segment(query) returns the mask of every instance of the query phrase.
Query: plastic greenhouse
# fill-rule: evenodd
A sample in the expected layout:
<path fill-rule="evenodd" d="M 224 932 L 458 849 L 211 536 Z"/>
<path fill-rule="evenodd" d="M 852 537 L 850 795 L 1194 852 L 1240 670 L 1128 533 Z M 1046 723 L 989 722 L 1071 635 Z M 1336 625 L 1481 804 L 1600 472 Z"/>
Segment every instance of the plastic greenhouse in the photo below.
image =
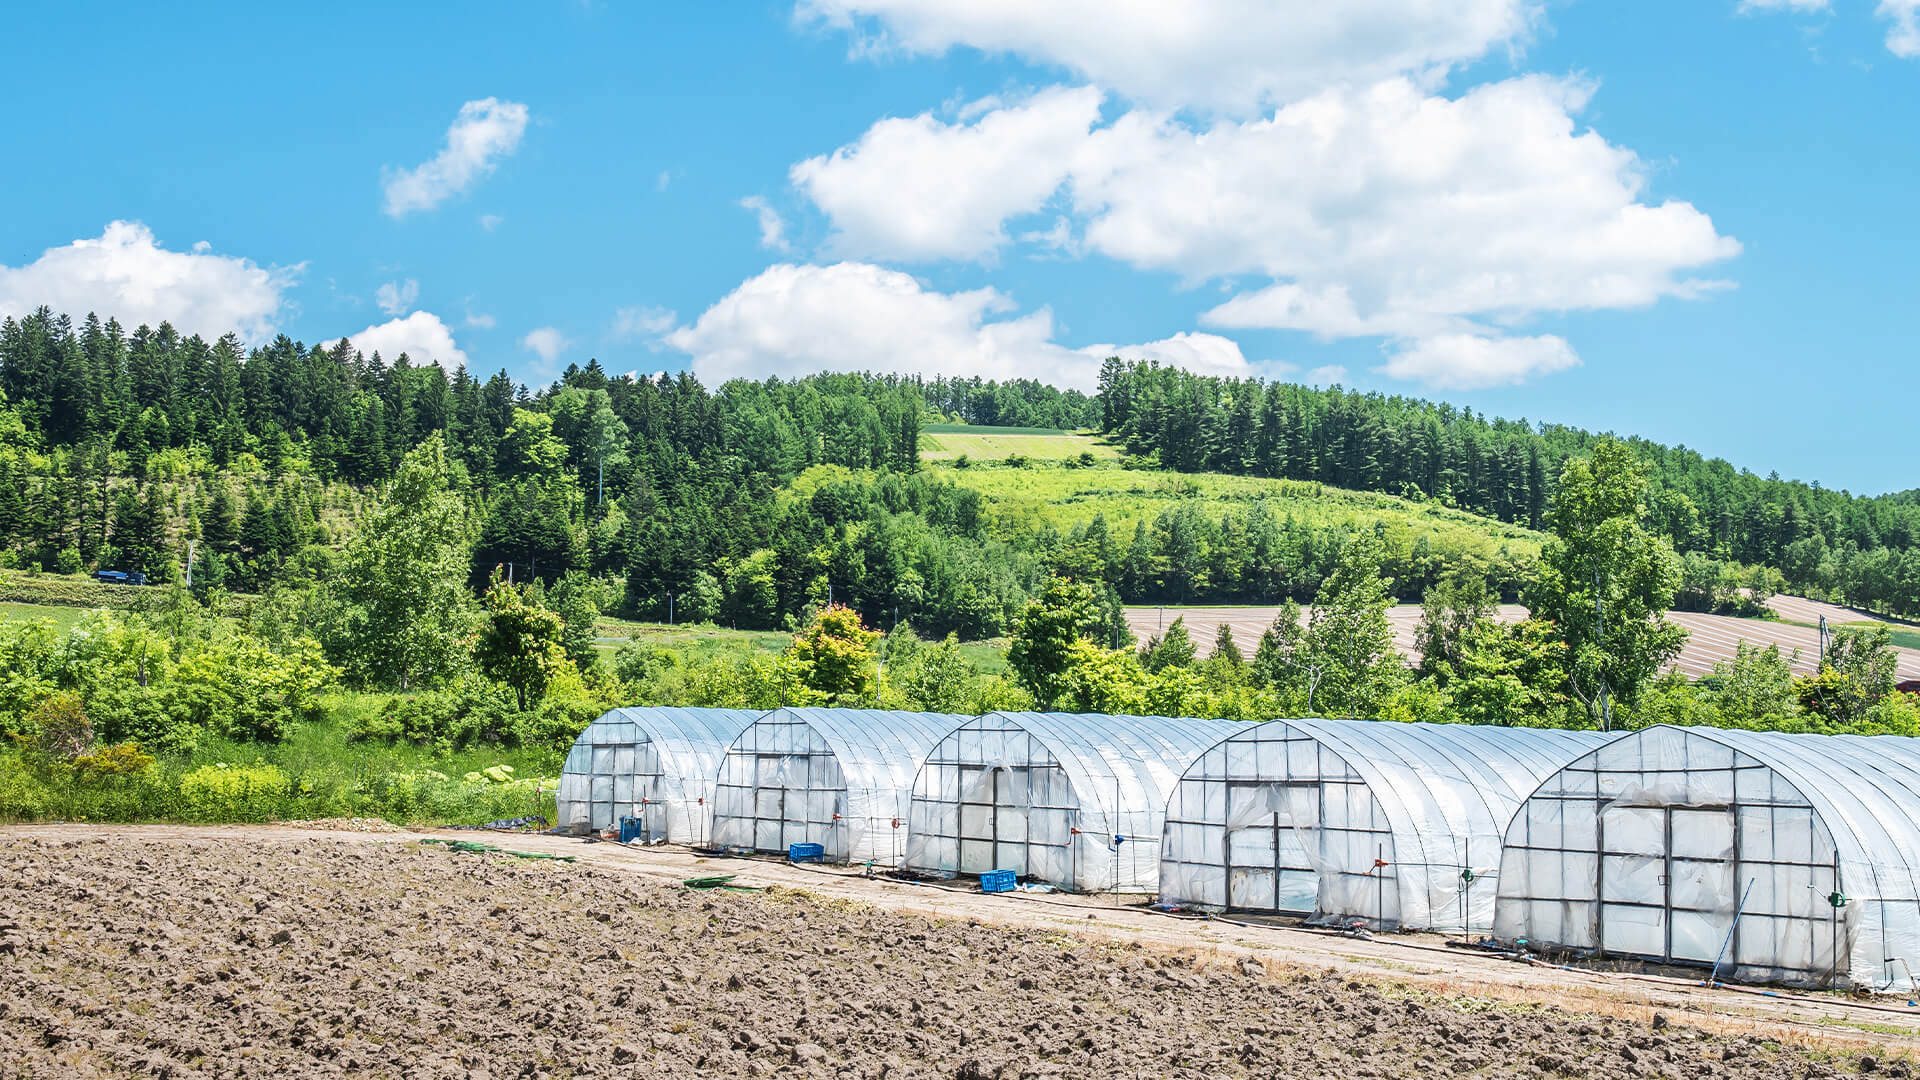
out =
<path fill-rule="evenodd" d="M 930 748 L 952 729 L 972 718 L 958 715 L 870 710 L 782 708 L 760 716 L 727 747 L 716 780 L 713 838 L 715 845 L 732 850 L 786 853 L 793 843 L 822 844 L 826 860 L 840 863 L 869 862 L 896 867 L 905 856 L 908 802 L 915 775 Z"/>
<path fill-rule="evenodd" d="M 1720 975 L 1740 980 L 1919 991 L 1909 966 L 1920 961 L 1920 740 L 1898 737 L 1826 736 L 1696 728 L 1655 727 L 1632 733 L 1578 758 L 1543 781 L 1509 828 L 1499 884 L 1495 936 L 1585 953 L 1718 968 Z"/>
<path fill-rule="evenodd" d="M 698 846 L 707 842 L 713 782 L 728 745 L 763 712 L 755 710 L 650 707 L 613 709 L 589 725 L 576 740 L 564 762 L 557 797 L 557 814 L 560 824 L 586 823 L 596 830 L 613 827 L 623 816 L 640 819 L 643 840 L 665 840 Z"/>
<path fill-rule="evenodd" d="M 1168 804 L 1161 864 L 1161 900 L 1201 908 L 1302 916 L 1316 922 L 1363 922 L 1383 929 L 1484 930 L 1493 923 L 1495 892 L 1487 878 L 1499 867 L 1501 842 L 1509 820 L 1540 780 L 1608 738 L 1600 733 L 1484 726 L 1327 720 L 1276 720 L 1247 727 L 1201 754 L 1174 789 Z"/>
<path fill-rule="evenodd" d="M 1168 792 L 1189 763 L 1205 749 L 1245 725 L 1227 721 L 1152 717 L 1005 712 L 967 720 L 934 745 L 913 784 L 905 865 L 925 872 L 974 874 L 1000 869 L 1078 891 L 1155 891 L 1158 881 L 1161 828 Z"/>

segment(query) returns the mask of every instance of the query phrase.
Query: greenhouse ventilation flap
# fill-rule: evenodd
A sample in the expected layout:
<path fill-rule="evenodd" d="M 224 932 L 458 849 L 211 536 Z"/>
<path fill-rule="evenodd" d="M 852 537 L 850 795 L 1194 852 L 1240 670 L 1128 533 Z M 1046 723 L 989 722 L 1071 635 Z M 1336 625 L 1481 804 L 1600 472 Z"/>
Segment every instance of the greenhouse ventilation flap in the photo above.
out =
<path fill-rule="evenodd" d="M 933 873 L 978 875 L 996 869 L 1077 891 L 1156 891 L 1161 830 L 1168 792 L 1184 770 L 1203 750 L 1246 725 L 1223 720 L 1001 711 L 964 722 L 933 747 L 913 784 L 906 866 Z"/>
<path fill-rule="evenodd" d="M 638 707 L 613 709 L 588 725 L 570 749 L 562 769 L 556 805 L 559 822 L 565 826 L 583 821 L 596 831 L 614 827 L 622 817 L 639 818 L 643 840 L 666 840 L 698 847 L 707 843 L 715 777 L 728 745 L 752 722 L 764 714 L 759 710 Z"/>

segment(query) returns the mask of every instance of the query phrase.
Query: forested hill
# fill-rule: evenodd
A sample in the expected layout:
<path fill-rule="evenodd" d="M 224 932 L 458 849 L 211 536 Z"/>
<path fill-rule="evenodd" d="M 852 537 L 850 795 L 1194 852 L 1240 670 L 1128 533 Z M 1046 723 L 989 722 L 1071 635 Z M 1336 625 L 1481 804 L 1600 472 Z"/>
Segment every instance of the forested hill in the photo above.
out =
<path fill-rule="evenodd" d="M 1098 397 L 1102 430 L 1163 468 L 1317 481 L 1344 488 L 1428 497 L 1506 521 L 1539 527 L 1566 458 L 1587 453 L 1604 436 L 1572 427 L 1489 418 L 1455 406 L 1410 398 L 1207 376 L 1115 358 L 1103 366 Z M 1859 606 L 1905 614 L 1920 612 L 1920 490 L 1867 498 L 1738 468 L 1724 460 L 1638 438 L 1621 437 L 1650 468 L 1653 491 L 1649 522 L 1680 551 L 1780 569 L 1790 590 L 1843 597 Z"/>
<path fill-rule="evenodd" d="M 423 440 L 443 434 L 466 507 L 475 584 L 501 563 L 550 581 L 571 573 L 590 581 L 601 609 L 769 626 L 832 596 L 877 621 L 896 612 L 926 629 L 978 637 L 1001 633 L 1049 571 L 1093 563 L 1125 600 L 1309 600 L 1351 528 L 1292 512 L 1283 499 L 1252 497 L 1203 522 L 1190 504 L 1118 537 L 1097 516 L 1066 526 L 1004 519 L 976 492 L 918 464 L 921 425 L 930 422 L 1045 428 L 1103 427 L 1132 453 L 1128 466 L 1277 477 L 1443 502 L 1493 518 L 1537 526 L 1564 460 L 1595 443 L 1589 432 L 1486 419 L 1442 404 L 1273 383 L 1225 380 L 1110 360 L 1097 397 L 1035 383 L 860 375 L 732 381 L 710 390 L 689 375 L 610 379 L 597 363 L 570 368 L 556 384 L 532 393 L 502 373 L 487 377 L 280 337 L 258 348 L 93 318 L 75 321 L 44 310 L 0 327 L 0 565 L 71 573 L 108 568 L 178 574 L 193 551 L 195 584 L 255 591 L 327 581 L 370 492 Z M 1655 474 L 1655 525 L 1725 585 L 1724 559 L 1779 567 L 1793 589 L 1898 613 L 1920 612 L 1920 557 L 1913 550 L 1920 507 L 1913 493 L 1868 499 L 1753 475 L 1691 452 L 1635 440 Z M 1410 532 L 1386 569 L 1409 600 L 1451 567 Z M 1205 596 L 1195 592 L 1181 560 L 1197 531 L 1220 537 Z M 1517 575 L 1495 543 L 1493 584 L 1507 592 Z"/>

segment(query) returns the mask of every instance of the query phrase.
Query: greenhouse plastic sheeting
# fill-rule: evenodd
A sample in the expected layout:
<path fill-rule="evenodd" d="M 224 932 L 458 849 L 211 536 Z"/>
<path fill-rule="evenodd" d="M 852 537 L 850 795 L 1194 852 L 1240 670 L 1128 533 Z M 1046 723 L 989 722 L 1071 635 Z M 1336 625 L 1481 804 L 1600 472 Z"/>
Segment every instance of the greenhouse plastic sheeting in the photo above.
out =
<path fill-rule="evenodd" d="M 714 779 L 729 743 L 764 712 L 757 710 L 646 707 L 613 709 L 589 725 L 575 741 L 563 765 L 557 797 L 557 815 L 561 825 L 585 822 L 597 830 L 611 828 L 623 817 L 640 818 L 643 838 L 702 846 L 707 840 Z"/>
<path fill-rule="evenodd" d="M 1318 922 L 1364 922 L 1377 928 L 1479 931 L 1492 925 L 1495 899 L 1489 878 L 1499 865 L 1501 840 L 1512 815 L 1541 779 L 1607 738 L 1599 733 L 1468 725 L 1409 724 L 1344 720 L 1275 720 L 1246 728 L 1200 755 L 1175 787 L 1168 804 L 1161 867 L 1161 900 L 1202 908 L 1296 914 Z"/>
<path fill-rule="evenodd" d="M 1700 728 L 1655 727 L 1632 733 L 1578 758 L 1543 781 L 1515 817 L 1506 836 L 1494 932 L 1501 940 L 1702 967 L 1718 963 L 1721 976 L 1738 980 L 1917 992 L 1908 967 L 1920 960 L 1920 740 L 1890 736 L 1826 736 Z"/>
<path fill-rule="evenodd" d="M 905 857 L 908 805 L 914 777 L 930 748 L 951 730 L 972 718 L 959 715 L 870 710 L 782 708 L 759 717 L 727 749 L 717 777 L 713 830 L 714 844 L 733 850 L 784 853 L 794 843 L 817 843 L 832 862 L 871 862 L 894 867 Z"/>
<path fill-rule="evenodd" d="M 915 780 L 910 811 L 906 866 L 928 872 L 974 874 L 1008 868 L 1020 876 L 1079 891 L 1154 891 L 1157 886 L 1162 825 L 1168 791 L 1198 754 L 1244 725 L 1227 721 L 1180 718 L 1005 712 L 967 721 L 951 731 L 929 753 Z"/>

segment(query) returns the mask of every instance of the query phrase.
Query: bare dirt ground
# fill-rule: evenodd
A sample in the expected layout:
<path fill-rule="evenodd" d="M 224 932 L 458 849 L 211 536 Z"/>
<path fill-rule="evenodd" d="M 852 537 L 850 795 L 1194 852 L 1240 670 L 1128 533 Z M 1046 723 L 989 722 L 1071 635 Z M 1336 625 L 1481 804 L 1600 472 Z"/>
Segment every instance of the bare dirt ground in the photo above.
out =
<path fill-rule="evenodd" d="M 1885 620 L 1866 612 L 1794 597 L 1777 597 L 1768 603 L 1789 622 L 1776 622 L 1691 612 L 1668 612 L 1668 619 L 1687 628 L 1691 635 L 1671 667 L 1693 678 L 1711 672 L 1715 663 L 1733 659 L 1739 641 L 1761 648 L 1777 644 L 1799 674 L 1810 674 L 1818 667 L 1819 630 L 1792 622 L 1816 623 L 1822 614 L 1833 624 Z M 1253 606 L 1173 607 L 1138 606 L 1125 608 L 1126 623 L 1141 641 L 1160 633 L 1177 617 L 1183 617 L 1201 656 L 1210 655 L 1219 625 L 1228 625 L 1241 652 L 1250 657 L 1279 609 Z M 1421 618 L 1420 606 L 1403 604 L 1388 609 L 1397 649 L 1411 661 L 1418 658 L 1414 635 Z M 1920 650 L 1896 647 L 1898 678 L 1920 678 Z M 1505 621 L 1518 621 L 1528 615 L 1524 606 L 1500 604 L 1495 617 Z"/>
<path fill-rule="evenodd" d="M 677 1076 L 1045 1077 L 1412 1076 L 1910 1077 L 1919 1019 L 1894 1002 L 1863 1005 L 1832 996 L 1770 997 L 1540 968 L 1450 950 L 1436 939 L 1363 941 L 1293 930 L 1182 922 L 1085 898 L 982 896 L 786 866 L 544 837 L 434 833 L 580 857 L 572 864 L 464 854 L 418 843 L 419 835 L 234 828 L 39 826 L 0 829 L 0 1078 L 332 1076 L 466 1077 Z M 684 889 L 681 878 L 720 871 L 765 891 L 719 894 Z"/>

